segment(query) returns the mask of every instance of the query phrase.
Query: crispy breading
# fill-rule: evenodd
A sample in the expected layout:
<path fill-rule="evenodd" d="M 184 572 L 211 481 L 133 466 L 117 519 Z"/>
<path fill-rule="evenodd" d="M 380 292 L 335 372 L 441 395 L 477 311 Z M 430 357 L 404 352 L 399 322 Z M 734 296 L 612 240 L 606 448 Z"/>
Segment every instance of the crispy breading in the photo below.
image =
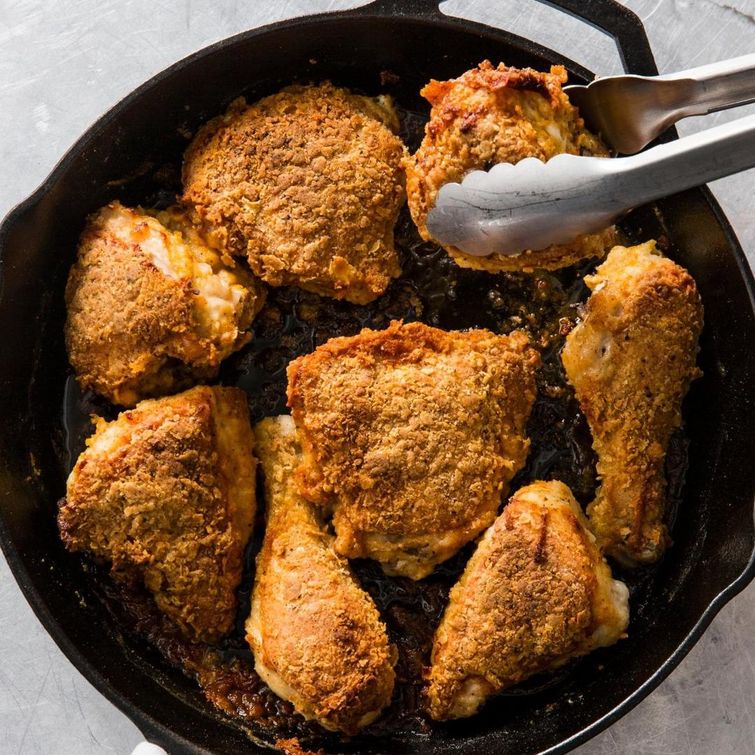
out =
<path fill-rule="evenodd" d="M 361 304 L 376 299 L 400 272 L 392 231 L 405 196 L 401 163 L 405 148 L 394 133 L 398 128 L 398 120 L 390 97 L 374 99 L 353 94 L 326 82 L 318 86 L 291 86 L 250 106 L 240 98 L 224 114 L 201 129 L 185 154 L 183 200 L 192 206 L 219 245 L 233 254 L 246 255 L 253 271 L 272 286 L 294 284 L 320 294 Z"/>
<path fill-rule="evenodd" d="M 66 496 L 59 508 L 58 523 L 62 540 L 70 551 L 87 551 L 110 562 L 114 578 L 142 581 L 152 594 L 158 607 L 189 635 L 211 642 L 231 631 L 237 607 L 236 590 L 241 580 L 243 551 L 251 533 L 256 506 L 253 442 L 245 393 L 239 389 L 201 386 L 168 398 L 145 400 L 110 423 L 98 418 L 96 430 L 68 478 Z"/>
<path fill-rule="evenodd" d="M 368 557 L 380 561 L 386 573 L 420 579 L 492 523 L 509 481 L 523 464 L 530 444 L 524 430 L 535 395 L 535 373 L 540 358 L 522 331 L 504 337 L 484 330 L 446 332 L 421 324 L 393 322 L 385 331 L 363 330 L 358 336 L 332 339 L 310 354 L 295 360 L 289 367 L 288 397 L 304 452 L 298 479 L 304 497 L 334 509 L 333 523 L 337 534 L 336 550 L 349 558 Z"/>
<path fill-rule="evenodd" d="M 560 153 L 604 156 L 609 154 L 600 140 L 585 129 L 583 121 L 561 88 L 568 78 L 563 66 L 552 66 L 550 73 L 512 68 L 501 64 L 495 69 L 488 60 L 451 81 L 432 81 L 420 91 L 432 106 L 423 141 L 415 155 L 405 158 L 408 204 L 422 238 L 432 240 L 425 223 L 438 192 L 445 183 L 458 182 L 471 170 L 486 170 L 498 163 L 515 163 L 527 157 L 535 157 L 544 161 Z M 469 255 L 454 247 L 445 248 L 459 266 L 488 271 L 530 271 L 537 268 L 554 269 L 570 265 L 584 258 L 602 257 L 615 240 L 615 230 L 610 228 L 600 233 L 583 236 L 568 244 L 556 245 L 537 251 L 527 251 L 515 256 L 496 254 L 485 257 Z"/>
<path fill-rule="evenodd" d="M 258 281 L 231 261 L 223 262 L 218 254 L 202 243 L 179 211 L 159 213 L 154 217 L 146 211 L 129 209 L 115 201 L 91 216 L 81 237 L 77 260 L 70 271 L 66 289 L 67 317 L 65 335 L 69 358 L 82 387 L 93 389 L 118 405 L 132 406 L 142 398 L 160 395 L 188 386 L 193 380 L 214 378 L 221 361 L 249 341 L 248 327 L 264 302 L 264 291 Z"/>
<path fill-rule="evenodd" d="M 658 253 L 654 240 L 631 248 L 616 246 L 592 276 L 585 279 L 592 292 L 586 306 L 584 318 L 567 337 L 562 356 L 564 368 L 590 426 L 598 458 L 597 469 L 601 484 L 586 513 L 603 549 L 626 562 L 652 562 L 662 554 L 669 539 L 664 521 L 666 487 L 664 465 L 670 435 L 681 424 L 681 405 L 691 381 L 700 374 L 695 365 L 698 339 L 703 325 L 703 307 L 694 281 L 686 270 Z"/>
<path fill-rule="evenodd" d="M 603 559 L 581 511 L 570 490 L 561 482 L 536 482 L 518 491 L 483 537 L 456 585 L 452 588 L 446 610 L 435 635 L 427 688 L 430 715 L 437 721 L 474 715 L 486 698 L 538 672 L 557 667 L 569 659 L 613 643 L 623 636 L 629 621 L 628 591 L 624 584 L 612 578 L 610 568 Z"/>
<path fill-rule="evenodd" d="M 267 518 L 265 537 L 257 562 L 251 614 L 246 625 L 247 639 L 254 653 L 256 671 L 277 695 L 292 702 L 301 715 L 317 720 L 324 728 L 352 733 L 371 722 L 390 701 L 394 683 L 395 648 L 389 644 L 386 631 L 374 603 L 352 575 L 347 561 L 332 550 L 333 537 L 326 532 L 312 505 L 299 496 L 293 476 L 301 457 L 294 424 L 289 416 L 263 419 L 255 428 L 256 447 L 264 475 Z"/>

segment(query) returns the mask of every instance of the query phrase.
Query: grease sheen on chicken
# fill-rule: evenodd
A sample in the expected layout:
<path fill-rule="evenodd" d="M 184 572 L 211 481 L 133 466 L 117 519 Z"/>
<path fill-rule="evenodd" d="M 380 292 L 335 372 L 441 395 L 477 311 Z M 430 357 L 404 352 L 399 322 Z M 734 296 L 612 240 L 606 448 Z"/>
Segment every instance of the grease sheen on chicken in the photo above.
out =
<path fill-rule="evenodd" d="M 405 160 L 409 209 L 420 233 L 425 240 L 432 240 L 426 225 L 427 217 L 434 204 L 438 192 L 445 183 L 458 182 L 471 170 L 486 170 L 498 163 L 515 163 L 529 156 L 545 161 L 560 153 L 607 156 L 608 152 L 599 139 L 587 131 L 577 109 L 570 104 L 562 89 L 567 77 L 563 66 L 553 66 L 549 73 L 500 65 L 496 68 L 487 60 L 451 81 L 432 81 L 420 91 L 432 106 L 423 141 L 415 154 Z M 459 266 L 493 272 L 561 268 L 591 257 L 602 257 L 615 239 L 615 229 L 609 228 L 602 232 L 583 236 L 570 243 L 514 255 L 495 254 L 485 257 L 469 255 L 454 247 L 446 247 L 447 252 Z"/>
<path fill-rule="evenodd" d="M 349 569 L 348 562 L 333 550 L 333 538 L 325 530 L 313 506 L 298 495 L 293 475 L 301 457 L 291 417 L 264 418 L 255 428 L 256 446 L 264 475 L 267 516 L 265 538 L 257 560 L 251 613 L 246 625 L 247 639 L 254 653 L 256 671 L 275 693 L 293 703 L 297 711 L 328 729 L 352 733 L 371 722 L 390 701 L 394 683 L 395 649 L 389 644 L 385 628 L 369 595 L 361 588 Z"/>
<path fill-rule="evenodd" d="M 221 361 L 248 342 L 252 335 L 246 331 L 265 300 L 260 282 L 207 246 L 180 211 L 172 210 L 154 215 L 113 202 L 90 217 L 80 240 L 77 259 L 70 272 L 66 289 L 67 318 L 65 332 L 69 358 L 82 387 L 95 390 L 116 404 L 131 406 L 141 399 L 188 387 L 194 381 L 215 377 Z"/>
<path fill-rule="evenodd" d="M 392 233 L 405 193 L 401 163 L 405 148 L 395 133 L 399 123 L 390 98 L 372 98 L 356 95 L 327 82 L 317 86 L 291 86 L 250 106 L 242 99 L 235 101 L 224 115 L 211 121 L 199 132 L 185 155 L 183 200 L 191 206 L 217 243 L 232 254 L 246 255 L 253 271 L 272 286 L 296 285 L 316 293 L 356 303 L 367 303 L 381 295 L 400 270 Z"/>
<path fill-rule="evenodd" d="M 310 500 L 334 509 L 333 523 L 337 534 L 335 549 L 349 558 L 366 557 L 380 561 L 386 573 L 420 579 L 492 523 L 507 485 L 524 462 L 529 446 L 524 430 L 535 395 L 535 373 L 540 358 L 522 331 L 504 337 L 484 330 L 447 332 L 420 324 L 394 322 L 383 331 L 364 330 L 356 336 L 332 339 L 309 355 L 296 359 L 289 367 L 289 401 L 305 455 L 298 475 L 302 493 Z"/>
<path fill-rule="evenodd" d="M 62 540 L 70 551 L 87 551 L 110 563 L 113 577 L 128 581 L 143 581 L 159 608 L 190 636 L 213 642 L 231 631 L 237 607 L 236 590 L 241 580 L 243 551 L 251 533 L 256 506 L 253 443 L 245 393 L 237 388 L 201 387 L 167 398 L 145 400 L 110 423 L 98 418 L 95 431 L 68 478 L 66 498 L 60 504 L 58 522 Z"/>
<path fill-rule="evenodd" d="M 558 667 L 571 658 L 585 654 L 598 647 L 611 645 L 624 635 L 628 622 L 628 591 L 624 583 L 614 580 L 576 501 L 563 482 L 535 482 L 518 491 L 484 535 L 456 585 L 452 588 L 447 606 L 434 638 L 427 690 L 430 715 L 437 721 L 474 715 L 486 698 L 539 672 Z"/>
<path fill-rule="evenodd" d="M 666 493 L 664 463 L 671 434 L 681 424 L 681 404 L 691 382 L 700 373 L 695 366 L 698 340 L 703 325 L 703 310 L 695 282 L 686 270 L 658 253 L 654 241 L 632 247 L 616 246 L 592 276 L 584 279 L 593 293 L 587 301 L 584 318 L 567 337 L 562 356 L 564 367 L 592 431 L 600 486 L 586 513 L 602 547 L 614 556 L 628 563 L 656 561 L 666 547 L 668 538 L 664 520 Z"/>

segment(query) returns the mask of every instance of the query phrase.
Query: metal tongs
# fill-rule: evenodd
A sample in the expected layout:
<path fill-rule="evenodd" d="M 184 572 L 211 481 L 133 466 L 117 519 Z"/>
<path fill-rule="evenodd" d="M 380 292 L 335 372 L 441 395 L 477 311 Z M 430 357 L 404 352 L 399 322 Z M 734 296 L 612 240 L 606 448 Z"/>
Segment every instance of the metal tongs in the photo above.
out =
<path fill-rule="evenodd" d="M 582 234 L 599 231 L 636 206 L 755 166 L 755 114 L 635 154 L 682 117 L 708 113 L 755 101 L 755 54 L 668 75 L 648 77 L 630 75 L 600 78 L 585 86 L 569 86 L 564 89 L 587 123 L 616 152 L 634 156 L 612 159 L 561 154 L 544 163 L 531 157 L 514 164 L 497 164 L 487 171 L 472 171 L 459 183 L 444 184 L 428 217 L 428 231 L 441 243 L 481 257 L 494 253 L 514 255 L 526 249 L 539 250 L 552 244 L 567 243 Z"/>

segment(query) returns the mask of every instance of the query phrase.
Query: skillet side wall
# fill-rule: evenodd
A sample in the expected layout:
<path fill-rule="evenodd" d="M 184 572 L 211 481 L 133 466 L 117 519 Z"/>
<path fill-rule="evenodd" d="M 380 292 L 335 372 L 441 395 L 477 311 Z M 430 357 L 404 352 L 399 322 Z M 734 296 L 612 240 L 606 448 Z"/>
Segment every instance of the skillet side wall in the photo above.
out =
<path fill-rule="evenodd" d="M 0 523 L 3 548 L 22 588 L 48 630 L 78 667 L 134 720 L 175 752 L 249 750 L 248 739 L 212 711 L 189 682 L 128 645 L 90 594 L 78 560 L 65 554 L 54 527 L 55 502 L 64 492 L 62 404 L 64 382 L 69 370 L 62 343 L 63 288 L 84 216 L 114 197 L 133 204 L 162 189 L 154 177 L 162 165 L 176 165 L 187 140 L 183 134 L 222 110 L 233 97 L 245 91 L 252 100 L 292 81 L 328 78 L 373 94 L 381 90 L 379 73 L 386 68 L 402 76 L 395 95 L 408 108 L 425 109 L 417 91 L 428 79 L 452 77 L 486 57 L 518 65 L 546 66 L 561 59 L 506 34 L 454 21 L 430 22 L 363 18 L 302 20 L 230 40 L 175 67 L 139 91 L 96 125 L 66 158 L 40 194 L 16 211 L 0 233 L 2 264 L 0 287 Z M 686 494 L 674 531 L 675 545 L 655 574 L 649 601 L 635 609 L 630 638 L 615 648 L 586 659 L 564 683 L 533 697 L 510 697 L 467 722 L 436 729 L 428 738 L 355 739 L 343 752 L 536 752 L 558 745 L 606 715 L 651 678 L 684 641 L 715 597 L 742 573 L 753 550 L 752 483 L 755 365 L 753 305 L 736 244 L 705 191 L 693 190 L 660 203 L 674 258 L 689 268 L 699 285 L 707 312 L 700 362 L 706 376 L 694 386 L 685 408 L 691 442 Z M 174 733 L 155 725 L 169 723 Z"/>

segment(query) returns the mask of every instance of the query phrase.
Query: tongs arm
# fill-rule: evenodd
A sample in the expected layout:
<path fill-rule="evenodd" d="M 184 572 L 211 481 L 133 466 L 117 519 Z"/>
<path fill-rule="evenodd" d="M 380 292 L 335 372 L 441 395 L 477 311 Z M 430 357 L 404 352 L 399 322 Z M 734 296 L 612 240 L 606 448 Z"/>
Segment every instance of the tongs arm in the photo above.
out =
<path fill-rule="evenodd" d="M 526 249 L 538 250 L 553 244 L 567 243 L 582 234 L 600 231 L 615 221 L 620 215 L 634 207 L 748 168 L 755 167 L 755 115 L 751 115 L 627 157 L 611 159 L 561 154 L 544 163 L 532 157 L 515 164 L 498 164 L 489 171 L 473 171 L 460 183 L 450 183 L 442 186 L 428 220 L 428 229 L 433 237 L 443 245 L 456 247 L 472 255 L 485 256 L 492 253 L 514 255 Z"/>
<path fill-rule="evenodd" d="M 683 113 L 682 117 L 705 114 L 755 101 L 755 54 L 749 54 L 732 59 L 709 64 L 678 73 L 664 75 L 657 77 L 660 81 L 685 82 L 689 90 L 689 101 L 680 104 L 680 109 Z"/>
<path fill-rule="evenodd" d="M 564 90 L 592 130 L 601 134 L 607 144 L 619 153 L 634 154 L 683 117 L 699 115 L 755 101 L 755 53 L 733 59 L 707 65 L 677 73 L 654 77 L 629 75 L 598 78 L 586 86 L 568 86 Z"/>

